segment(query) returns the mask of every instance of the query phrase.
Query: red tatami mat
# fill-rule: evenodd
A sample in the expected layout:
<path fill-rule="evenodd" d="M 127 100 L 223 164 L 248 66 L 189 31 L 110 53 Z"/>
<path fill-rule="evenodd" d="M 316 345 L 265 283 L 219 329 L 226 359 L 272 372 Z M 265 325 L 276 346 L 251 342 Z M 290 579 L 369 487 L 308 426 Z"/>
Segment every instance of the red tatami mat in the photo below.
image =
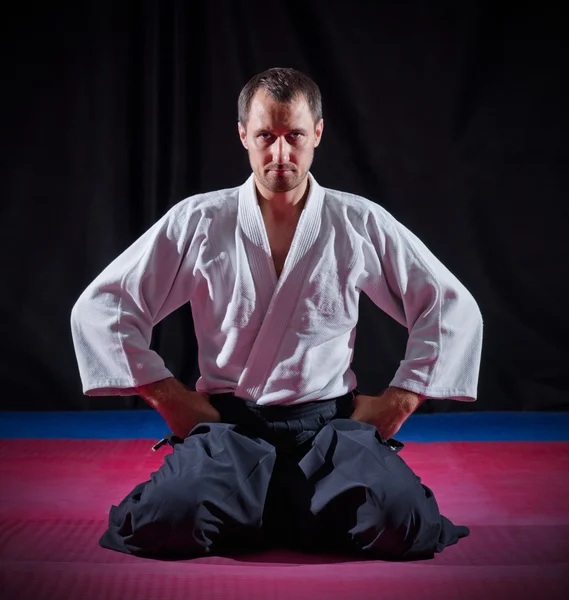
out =
<path fill-rule="evenodd" d="M 100 548 L 97 541 L 105 528 L 108 509 L 161 464 L 165 452 L 151 453 L 151 440 L 0 440 L 0 597 L 4 600 L 244 600 L 488 599 L 565 599 L 569 596 L 569 442 L 497 442 L 407 443 L 401 455 L 435 493 L 442 512 L 456 523 L 471 526 L 471 535 L 429 561 L 402 563 L 352 560 L 348 558 L 305 555 L 280 550 L 236 557 L 216 557 L 176 562 L 139 559 Z"/>

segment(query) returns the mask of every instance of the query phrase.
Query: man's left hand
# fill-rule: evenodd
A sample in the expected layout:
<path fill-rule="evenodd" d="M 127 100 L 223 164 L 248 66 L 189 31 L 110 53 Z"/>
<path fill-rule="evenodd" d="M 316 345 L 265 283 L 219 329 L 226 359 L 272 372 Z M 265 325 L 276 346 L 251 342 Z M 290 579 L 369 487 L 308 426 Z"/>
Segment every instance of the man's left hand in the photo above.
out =
<path fill-rule="evenodd" d="M 374 425 L 385 440 L 390 439 L 397 433 L 405 421 L 418 407 L 424 400 L 423 396 L 400 388 L 390 387 L 382 394 L 375 396 L 357 395 L 354 400 L 355 409 L 350 418 L 356 420 Z"/>

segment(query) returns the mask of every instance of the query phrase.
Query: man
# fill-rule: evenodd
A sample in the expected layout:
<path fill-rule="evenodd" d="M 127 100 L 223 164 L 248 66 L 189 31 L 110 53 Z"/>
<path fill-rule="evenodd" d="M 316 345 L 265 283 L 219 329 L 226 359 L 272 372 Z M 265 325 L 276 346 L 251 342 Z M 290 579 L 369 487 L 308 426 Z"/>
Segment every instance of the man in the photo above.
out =
<path fill-rule="evenodd" d="M 281 542 L 298 548 L 364 552 L 390 559 L 427 558 L 469 533 L 440 515 L 432 493 L 410 470 L 387 442 L 426 397 L 475 401 L 482 339 L 482 319 L 473 297 L 413 234 L 379 206 L 365 199 L 321 187 L 309 172 L 323 129 L 320 91 L 311 78 L 291 69 L 271 69 L 250 79 L 240 94 L 238 131 L 254 172 L 241 187 L 193 196 L 179 203 L 108 266 L 83 293 L 72 311 L 72 328 L 84 392 L 91 395 L 139 394 L 162 415 L 176 437 L 169 438 L 174 450 L 151 480 L 138 485 L 112 512 L 101 545 L 120 551 L 149 556 L 194 556 Z M 358 395 L 351 365 L 360 291 L 410 331 L 406 353 L 388 389 L 378 396 Z M 194 392 L 175 379 L 149 345 L 153 326 L 188 300 L 192 306 L 199 351 L 200 376 Z"/>

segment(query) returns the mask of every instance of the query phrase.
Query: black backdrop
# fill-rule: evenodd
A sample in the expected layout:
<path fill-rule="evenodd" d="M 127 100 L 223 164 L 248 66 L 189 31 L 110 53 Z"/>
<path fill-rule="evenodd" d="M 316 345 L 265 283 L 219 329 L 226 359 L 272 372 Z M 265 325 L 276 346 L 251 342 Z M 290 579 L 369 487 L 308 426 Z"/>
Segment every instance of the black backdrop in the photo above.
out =
<path fill-rule="evenodd" d="M 478 402 L 428 401 L 420 411 L 489 410 L 564 410 L 569 408 L 568 223 L 568 139 L 567 48 L 564 18 L 541 3 L 530 6 L 468 1 L 330 2 L 326 0 L 107 2 L 101 0 L 35 7 L 18 2 L 3 19 L 1 118 L 2 144 L 2 358 L 0 362 L 3 409 L 16 410 L 145 407 L 139 398 L 89 398 L 82 396 L 69 330 L 69 313 L 77 296 L 102 268 L 175 203 L 192 194 L 241 184 L 251 171 L 236 133 L 236 100 L 241 87 L 254 73 L 272 66 L 290 66 L 305 71 L 319 83 L 324 97 L 325 132 L 312 171 L 322 185 L 361 194 L 381 204 L 416 233 L 474 294 L 485 318 L 485 340 Z M 377 392 L 387 385 L 404 353 L 406 332 L 363 297 L 354 364 L 362 391 Z M 156 328 L 153 343 L 175 374 L 192 386 L 197 376 L 191 312 L 184 306 Z"/>

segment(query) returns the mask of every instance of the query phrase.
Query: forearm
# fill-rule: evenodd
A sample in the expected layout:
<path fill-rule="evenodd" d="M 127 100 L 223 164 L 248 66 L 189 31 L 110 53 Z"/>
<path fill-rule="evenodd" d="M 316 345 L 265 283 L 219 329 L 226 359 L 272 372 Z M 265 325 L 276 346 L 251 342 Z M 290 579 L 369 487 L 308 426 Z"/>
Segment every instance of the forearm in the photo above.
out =
<path fill-rule="evenodd" d="M 478 307 L 469 295 L 448 306 L 444 303 L 437 312 L 442 314 L 440 323 L 433 321 L 430 313 L 418 320 L 411 330 L 405 355 L 391 383 L 392 386 L 410 390 L 430 398 L 451 399 L 470 401 L 476 400 L 482 341 L 482 321 Z"/>
<path fill-rule="evenodd" d="M 170 377 L 156 382 L 136 387 L 136 390 L 152 408 L 156 409 L 170 427 L 173 433 L 182 439 L 186 437 L 197 424 L 205 422 L 217 422 L 221 419 L 218 412 L 210 403 L 208 394 L 193 391 L 189 389 L 182 383 L 174 378 Z"/>
<path fill-rule="evenodd" d="M 152 323 L 142 312 L 138 313 L 131 298 L 126 295 L 122 299 L 118 284 L 104 286 L 97 284 L 90 285 L 75 303 L 71 315 L 71 332 L 84 393 L 90 395 L 131 395 L 136 393 L 136 386 L 152 381 L 158 381 L 172 376 L 161 357 L 149 347 L 152 333 Z"/>
<path fill-rule="evenodd" d="M 424 401 L 425 397 L 417 393 L 396 387 L 390 387 L 381 394 L 372 396 L 358 395 L 355 399 L 355 409 L 350 418 L 375 425 L 385 439 L 389 439 L 395 435 L 405 421 L 418 407 Z"/>
<path fill-rule="evenodd" d="M 397 407 L 402 413 L 406 413 L 409 415 L 415 411 L 425 400 L 427 396 L 398 387 L 390 386 L 381 396 L 390 400 L 396 408 Z"/>
<path fill-rule="evenodd" d="M 140 395 L 150 406 L 158 410 L 162 408 L 179 405 L 189 401 L 196 392 L 192 392 L 182 383 L 173 377 L 170 377 L 165 379 L 140 386 L 135 387 L 136 393 Z"/>

